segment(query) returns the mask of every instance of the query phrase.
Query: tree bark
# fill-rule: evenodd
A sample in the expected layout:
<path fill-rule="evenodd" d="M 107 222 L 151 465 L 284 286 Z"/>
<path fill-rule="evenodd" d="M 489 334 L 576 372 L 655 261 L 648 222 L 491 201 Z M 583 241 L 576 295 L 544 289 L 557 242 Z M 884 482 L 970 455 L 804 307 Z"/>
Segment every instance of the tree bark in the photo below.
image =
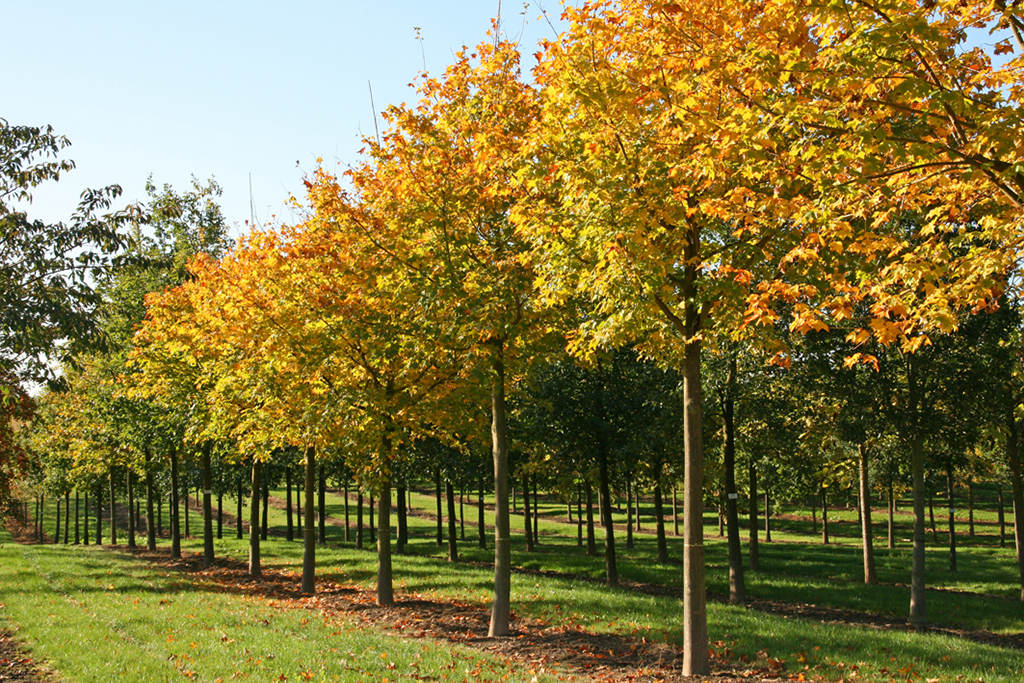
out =
<path fill-rule="evenodd" d="M 362 489 L 360 488 L 357 494 L 356 534 L 356 549 L 364 549 L 364 527 L 363 516 L 364 498 Z"/>
<path fill-rule="evenodd" d="M 269 485 L 265 481 L 262 488 L 262 521 L 260 531 L 261 540 L 267 540 L 269 531 L 268 517 L 269 511 Z"/>
<path fill-rule="evenodd" d="M 303 568 L 300 592 L 304 594 L 315 594 L 316 548 L 316 533 L 314 513 L 314 495 L 316 491 L 316 477 L 317 471 L 315 446 L 309 445 L 305 450 L 305 463 L 304 467 L 305 479 L 305 514 Z"/>
<path fill-rule="evenodd" d="M 205 569 L 211 567 L 214 561 L 214 543 L 212 497 L 212 471 L 211 454 L 213 445 L 212 441 L 206 441 L 202 446 L 201 452 L 203 485 L 203 514 L 204 528 L 203 532 L 204 544 L 204 552 L 203 565 Z"/>
<path fill-rule="evenodd" d="M 458 562 L 458 553 L 456 533 L 455 499 L 454 488 L 449 478 L 445 483 L 445 489 L 448 517 L 448 562 Z"/>
<path fill-rule="evenodd" d="M 249 548 L 249 560 L 248 571 L 249 575 L 255 578 L 262 578 L 260 550 L 260 504 L 262 484 L 262 462 L 254 456 L 252 467 L 250 511 Z"/>
<path fill-rule="evenodd" d="M 75 493 L 75 536 L 74 545 L 79 545 L 81 541 L 80 528 L 80 492 L 76 486 Z"/>
<path fill-rule="evenodd" d="M 954 469 L 950 461 L 947 465 L 947 487 L 949 546 L 949 564 L 951 573 L 957 573 L 957 548 L 955 528 L 954 480 Z"/>
<path fill-rule="evenodd" d="M 823 485 L 821 489 L 822 517 L 822 543 L 826 545 L 830 542 L 829 536 L 828 519 L 828 509 L 827 490 Z"/>
<path fill-rule="evenodd" d="M 343 494 L 344 502 L 344 509 L 345 527 L 344 538 L 346 543 L 351 542 L 350 531 L 350 515 L 349 492 L 349 485 L 347 479 L 344 484 Z"/>
<path fill-rule="evenodd" d="M 137 521 L 135 513 L 135 493 L 134 488 L 133 473 L 130 468 L 126 468 L 126 477 L 129 517 L 128 540 L 128 547 L 132 549 L 136 549 L 136 523 Z"/>
<path fill-rule="evenodd" d="M 888 549 L 895 549 L 895 541 L 894 518 L 895 511 L 894 488 L 892 482 L 890 481 L 888 489 Z"/>
<path fill-rule="evenodd" d="M 528 477 L 525 471 L 522 476 L 523 489 L 523 516 L 524 522 L 525 544 L 526 552 L 534 552 L 534 547 L 532 533 L 530 503 Z"/>
<path fill-rule="evenodd" d="M 749 521 L 748 525 L 749 541 L 749 567 L 752 572 L 759 572 L 758 513 L 758 487 L 756 463 L 751 459 L 748 467 L 749 483 L 748 493 L 749 503 Z"/>
<path fill-rule="evenodd" d="M 239 473 L 238 479 L 236 497 L 237 508 L 236 513 L 236 537 L 238 540 L 242 540 L 244 536 L 243 525 L 243 480 Z"/>
<path fill-rule="evenodd" d="M 727 538 L 728 537 L 730 604 L 743 604 L 745 600 L 745 585 L 740 533 L 738 518 L 738 495 L 735 479 L 735 433 L 734 410 L 737 364 L 734 356 L 730 362 L 727 384 L 727 391 L 723 405 L 724 439 L 723 438 L 724 481 L 726 496 Z"/>
<path fill-rule="evenodd" d="M 223 538 L 223 498 L 224 496 L 222 487 L 223 483 L 222 477 L 219 477 L 218 488 L 219 488 L 217 496 L 217 539 L 219 540 Z"/>
<path fill-rule="evenodd" d="M 435 471 L 435 490 L 436 512 L 436 543 L 438 547 L 443 546 L 443 527 L 442 504 L 442 487 L 441 483 L 442 479 L 440 466 Z"/>
<path fill-rule="evenodd" d="M 386 480 L 382 485 L 381 491 L 377 501 L 378 508 L 377 515 L 378 530 L 377 535 L 378 570 L 377 574 L 377 597 L 376 604 L 380 606 L 390 606 L 394 604 L 393 581 L 391 553 L 391 487 L 390 480 Z M 386 444 L 386 452 L 390 452 L 390 444 Z"/>
<path fill-rule="evenodd" d="M 171 470 L 171 481 L 170 510 L 169 508 L 171 539 L 171 555 L 173 559 L 181 559 L 180 517 L 178 496 L 179 492 L 179 479 L 177 449 L 177 445 L 172 445 L 170 450 Z"/>
<path fill-rule="evenodd" d="M 484 479 L 481 475 L 478 481 L 478 499 L 477 503 L 478 525 L 478 544 L 480 549 L 486 549 L 487 545 L 486 540 L 485 517 L 484 498 Z"/>
<path fill-rule="evenodd" d="M 924 440 L 922 436 L 914 436 L 911 440 L 911 463 L 913 487 L 913 499 L 914 521 L 910 611 L 909 620 L 912 627 L 916 629 L 926 628 L 927 622 L 925 576 L 925 491 L 924 468 Z"/>
<path fill-rule="evenodd" d="M 108 474 L 109 478 L 110 498 L 110 533 L 112 545 L 118 545 L 117 534 L 116 511 L 116 497 L 114 473 L 113 465 L 109 470 Z"/>
<path fill-rule="evenodd" d="M 972 477 L 968 476 L 967 484 L 968 494 L 969 537 L 974 539 L 975 535 L 974 507 L 975 503 L 974 498 L 974 483 Z"/>
<path fill-rule="evenodd" d="M 286 535 L 287 541 L 292 542 L 294 539 L 292 499 L 292 470 L 290 465 L 285 469 L 286 497 Z"/>
<path fill-rule="evenodd" d="M 96 528 L 95 541 L 96 545 L 103 545 L 103 530 L 102 526 L 103 514 L 103 503 L 102 496 L 103 492 L 102 479 L 97 479 L 95 500 L 96 516 Z"/>
<path fill-rule="evenodd" d="M 593 514 L 593 491 L 589 481 L 585 484 L 586 510 L 587 532 L 587 556 L 597 556 Z"/>
<path fill-rule="evenodd" d="M 658 472 L 654 484 L 654 498 L 656 525 L 657 544 L 658 562 L 665 563 L 669 561 L 665 528 L 662 487 L 661 480 L 661 472 Z M 661 468 L 660 462 L 657 468 Z"/>
<path fill-rule="evenodd" d="M 1009 412 L 1009 426 L 1006 447 L 1011 478 L 1014 524 L 1014 535 L 1021 590 L 1021 601 L 1024 601 L 1024 486 L 1022 486 L 1022 479 L 1020 449 L 1020 431 L 1018 422 L 1014 415 L 1014 404 L 1011 402 Z"/>
<path fill-rule="evenodd" d="M 627 488 L 627 497 L 626 536 L 626 549 L 634 549 L 633 522 L 633 491 L 631 478 L 627 478 L 626 486 Z"/>
<path fill-rule="evenodd" d="M 70 517 L 70 491 L 65 491 L 64 498 L 64 508 L 65 512 L 64 517 L 64 523 L 63 542 L 65 545 L 69 545 Z"/>
<path fill-rule="evenodd" d="M 88 488 L 86 488 L 83 493 L 83 544 L 86 546 L 90 545 L 90 531 L 89 508 L 89 503 Z"/>
<path fill-rule="evenodd" d="M 503 346 L 500 342 L 495 345 L 492 372 L 492 453 L 495 483 L 495 563 L 494 596 L 488 635 L 492 637 L 508 635 L 509 630 L 510 612 L 511 563 L 510 523 L 508 505 L 509 501 L 508 450 L 505 396 L 505 376 Z"/>
<path fill-rule="evenodd" d="M 396 550 L 397 554 L 401 555 L 405 553 L 408 540 L 406 487 L 403 485 L 399 485 L 396 492 L 397 512 L 397 527 Z"/>
<path fill-rule="evenodd" d="M 465 512 L 464 508 L 465 498 L 465 488 L 464 486 L 460 488 L 459 499 L 459 514 L 460 536 L 460 540 L 464 542 L 465 540 Z"/>
<path fill-rule="evenodd" d="M 771 533 L 771 520 L 770 497 L 770 493 L 768 485 L 766 485 L 764 491 L 764 504 L 765 502 L 764 512 L 765 542 L 769 543 L 772 542 Z"/>
<path fill-rule="evenodd" d="M 58 544 L 60 543 L 61 533 L 61 497 L 59 494 L 55 496 L 56 502 L 55 506 L 56 510 L 56 516 L 55 531 L 53 543 Z"/>
<path fill-rule="evenodd" d="M 677 487 L 674 483 L 672 489 L 672 512 L 674 528 L 674 536 L 680 536 L 680 532 L 678 510 Z"/>
<path fill-rule="evenodd" d="M 997 513 L 998 519 L 1000 542 L 1000 547 L 1005 547 L 1006 543 L 1006 538 L 1005 509 L 1003 485 L 1000 481 L 997 485 L 998 509 Z"/>
<path fill-rule="evenodd" d="M 606 582 L 607 586 L 618 586 L 618 580 L 613 520 L 611 508 L 610 482 L 607 445 L 602 438 L 599 444 L 599 479 L 601 515 L 605 533 L 605 550 Z"/>
<path fill-rule="evenodd" d="M 869 461 L 870 449 L 863 444 L 859 444 L 859 472 L 861 516 L 864 576 L 864 584 L 873 585 L 877 583 L 877 579 L 873 547 L 873 541 L 871 521 L 871 508 L 869 480 Z"/>
<path fill-rule="evenodd" d="M 317 510 L 318 540 L 321 545 L 326 545 L 326 476 L 324 470 L 323 463 L 318 467 L 317 494 Z"/>

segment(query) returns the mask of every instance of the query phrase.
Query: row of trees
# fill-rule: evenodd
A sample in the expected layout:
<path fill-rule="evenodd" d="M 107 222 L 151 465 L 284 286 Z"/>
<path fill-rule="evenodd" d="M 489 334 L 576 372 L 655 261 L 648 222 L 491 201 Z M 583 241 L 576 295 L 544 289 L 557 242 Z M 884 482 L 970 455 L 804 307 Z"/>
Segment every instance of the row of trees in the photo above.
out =
<path fill-rule="evenodd" d="M 303 222 L 250 234 L 228 252 L 217 211 L 160 214 L 160 199 L 190 206 L 169 190 L 151 197 L 157 237 L 134 236 L 174 265 L 123 271 L 100 288 L 109 306 L 104 319 L 119 351 L 82 360 L 77 391 L 62 398 L 73 452 L 101 460 L 121 451 L 137 465 L 166 454 L 174 479 L 178 452 L 197 453 L 210 492 L 214 452 L 251 464 L 255 529 L 263 464 L 292 448 L 304 453 L 307 527 L 303 590 L 314 590 L 313 496 L 318 458 L 343 456 L 355 479 L 378 499 L 378 602 L 391 603 L 391 500 L 398 470 L 425 439 L 477 454 L 490 444 L 495 502 L 495 587 L 490 633 L 507 634 L 510 614 L 509 389 L 525 397 L 515 414 L 538 439 L 521 439 L 535 461 L 558 460 L 560 475 L 598 485 L 610 582 L 615 581 L 611 472 L 627 447 L 656 474 L 682 450 L 685 674 L 707 673 L 703 521 L 710 379 L 721 404 L 722 475 L 734 575 L 740 571 L 735 470 L 737 448 L 783 464 L 777 454 L 804 449 L 858 451 L 862 469 L 862 519 L 870 521 L 867 462 L 892 436 L 908 453 L 915 522 L 910 620 L 924 625 L 925 461 L 959 457 L 984 436 L 1005 446 L 1021 535 L 1023 510 L 1017 442 L 1020 350 L 1016 318 L 1022 178 L 1015 145 L 1021 138 L 1019 58 L 995 65 L 992 54 L 1021 49 L 1019 8 L 1004 3 L 935 1 L 729 3 L 608 0 L 566 10 L 567 32 L 542 45 L 532 84 L 521 79 L 518 48 L 499 37 L 457 57 L 442 77 L 421 79 L 418 104 L 388 109 L 386 131 L 341 178 L 321 167 L 310 178 Z M 651 425 L 629 442 L 616 438 L 629 428 L 606 386 L 616 374 L 634 389 L 654 382 L 636 403 Z M 967 45 L 967 28 L 1005 29 L 1013 37 L 990 51 Z M 963 412 L 980 385 L 997 401 L 998 421 Z M 755 376 L 767 384 L 747 413 L 738 403 Z M 542 410 L 544 391 L 574 387 Z M 249 566 L 259 574 L 259 541 L 255 536 Z M 575 359 L 550 362 L 562 347 Z M 141 291 L 149 294 L 142 325 Z"/>

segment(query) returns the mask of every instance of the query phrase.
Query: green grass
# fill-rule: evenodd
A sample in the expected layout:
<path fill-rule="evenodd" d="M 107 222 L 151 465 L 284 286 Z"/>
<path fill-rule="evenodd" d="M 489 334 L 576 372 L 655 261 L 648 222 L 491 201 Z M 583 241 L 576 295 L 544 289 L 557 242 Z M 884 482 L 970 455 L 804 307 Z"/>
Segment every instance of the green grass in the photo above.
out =
<path fill-rule="evenodd" d="M 28 568 L 10 569 L 6 555 L 0 565 L 0 587 L 21 581 L 36 584 L 13 600 L 5 587 L 0 589 L 6 612 L 37 651 L 64 674 L 75 664 L 65 659 L 86 656 L 77 645 L 60 646 L 60 633 L 46 631 L 48 604 L 107 600 L 89 611 L 114 651 L 87 657 L 139 667 L 150 657 L 170 673 L 193 666 L 205 681 L 209 671 L 247 673 L 254 680 L 271 680 L 263 674 L 279 671 L 293 678 L 303 667 L 329 653 L 317 675 L 324 680 L 359 680 L 358 668 L 369 681 L 382 651 L 395 658 L 404 672 L 418 654 L 421 668 L 442 680 L 452 661 L 424 651 L 425 641 L 404 641 L 389 632 L 348 630 L 289 617 L 303 610 L 275 610 L 244 596 L 212 594 L 195 575 L 168 575 L 115 552 L 45 546 L 18 548 Z M 717 655 L 734 663 L 781 660 L 789 674 L 806 671 L 836 681 L 856 669 L 860 681 L 923 680 L 1017 683 L 1024 678 L 1024 653 L 943 635 L 822 623 L 711 603 L 708 610 L 709 631 Z M 513 562 L 519 567 L 562 572 L 565 576 L 516 575 L 513 579 L 513 607 L 515 614 L 594 631 L 679 643 L 682 610 L 679 600 L 600 586 L 604 559 L 588 557 L 576 546 L 576 527 L 564 523 L 564 506 L 542 505 L 541 546 L 533 553 L 523 552 L 521 515 L 513 517 Z M 836 543 L 824 547 L 796 520 L 777 520 L 773 543 L 761 545 L 761 572 L 748 575 L 748 592 L 752 597 L 802 602 L 904 617 L 909 603 L 909 571 L 909 545 L 877 549 L 881 586 L 863 586 L 859 539 L 839 536 Z M 929 583 L 968 592 L 929 592 L 928 607 L 932 621 L 946 626 L 1014 633 L 1024 632 L 1024 611 L 1016 600 L 1014 551 L 982 543 L 961 547 L 959 573 L 949 574 L 945 548 L 928 549 Z M 436 546 L 434 520 L 411 516 L 409 555 L 394 558 L 398 599 L 412 594 L 486 605 L 490 599 L 493 551 L 476 548 L 476 509 L 466 506 L 466 542 L 460 544 L 461 564 L 445 563 L 446 548 Z M 328 526 L 329 548 L 318 551 L 319 577 L 372 589 L 377 565 L 369 544 L 362 552 L 343 542 L 344 529 Z M 681 584 L 679 562 L 657 563 L 652 521 L 647 518 L 632 550 L 619 537 L 619 573 L 626 580 L 672 586 Z M 715 518 L 707 515 L 708 590 L 727 592 L 726 547 L 715 535 Z M 295 572 L 301 564 L 301 544 L 274 537 L 263 546 L 266 567 Z M 227 633 L 238 642 L 254 641 L 247 654 L 208 639 L 168 642 L 162 629 L 188 633 Z M 217 553 L 243 559 L 247 548 L 227 527 Z M 174 592 L 174 608 L 152 603 L 147 580 Z M 101 590 L 106 572 L 129 578 L 124 588 Z M 414 491 L 413 506 L 428 512 L 435 510 L 433 497 Z M 328 514 L 343 518 L 342 497 L 328 494 Z M 680 558 L 682 546 L 669 527 L 670 556 Z M 315 628 L 317 645 L 291 644 Z M 276 630 L 260 642 L 262 617 L 270 620 Z M 285 512 L 273 509 L 270 524 L 282 528 Z M 509 672 L 487 659 L 496 679 Z M 128 611 L 127 595 L 147 597 Z M 127 614 L 115 620 L 94 616 L 108 611 Z M 199 539 L 185 542 L 188 551 L 201 551 Z M 288 642 L 288 654 L 266 658 Z M 483 657 L 465 650 L 466 663 Z M 332 659 L 352 651 L 356 659 Z M 143 613 L 136 624 L 131 618 L 135 610 Z M 5 571 L 21 572 L 9 581 Z M 83 618 L 66 605 L 61 609 Z M 69 680 L 93 680 L 69 675 Z"/>

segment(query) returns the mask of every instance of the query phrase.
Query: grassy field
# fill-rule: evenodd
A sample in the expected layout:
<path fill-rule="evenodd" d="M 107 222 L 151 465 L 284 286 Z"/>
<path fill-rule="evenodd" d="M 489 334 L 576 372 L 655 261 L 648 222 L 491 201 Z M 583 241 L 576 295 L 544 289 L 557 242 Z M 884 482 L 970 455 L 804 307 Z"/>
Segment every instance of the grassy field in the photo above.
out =
<path fill-rule="evenodd" d="M 209 574 L 179 571 L 116 551 L 47 545 L 14 545 L 6 536 L 0 549 L 0 613 L 16 626 L 19 637 L 68 681 L 109 680 L 115 674 L 142 681 L 174 680 L 182 674 L 198 680 L 458 680 L 540 680 L 552 673 L 444 640 L 402 637 L 404 632 L 380 623 L 362 623 L 347 613 L 320 609 L 310 599 L 266 596 L 244 583 L 229 591 Z M 829 514 L 840 533 L 828 547 L 818 544 L 800 510 L 785 509 L 786 518 L 774 520 L 773 543 L 761 544 L 761 572 L 748 575 L 748 591 L 757 608 L 738 608 L 712 602 L 707 613 L 717 664 L 810 679 L 873 681 L 975 681 L 1017 683 L 1024 678 L 1024 650 L 975 642 L 955 632 L 1024 633 L 1024 610 L 1018 600 L 1012 551 L 981 535 L 960 548 L 960 572 L 950 574 L 944 546 L 928 549 L 928 584 L 945 590 L 928 592 L 929 615 L 940 631 L 919 634 L 892 625 L 905 617 L 909 600 L 909 544 L 901 541 L 895 549 L 878 548 L 879 586 L 862 585 L 859 539 L 842 531 L 855 523 L 855 512 Z M 577 545 L 575 524 L 566 523 L 564 505 L 542 504 L 541 543 L 533 554 L 523 551 L 521 516 L 513 516 L 513 562 L 524 571 L 513 578 L 513 608 L 518 618 L 595 634 L 678 644 L 681 604 L 671 593 L 681 583 L 679 562 L 657 563 L 652 520 L 646 517 L 633 549 L 624 549 L 624 534 L 619 534 L 619 573 L 631 588 L 609 589 L 601 585 L 603 558 L 587 556 Z M 394 558 L 398 601 L 458 602 L 483 614 L 490 599 L 492 550 L 477 549 L 476 508 L 466 506 L 466 541 L 460 544 L 461 563 L 445 562 L 446 548 L 436 546 L 434 519 L 411 515 L 408 555 Z M 319 579 L 356 591 L 373 590 L 376 566 L 368 535 L 366 551 L 344 542 L 344 528 L 328 526 L 329 547 L 319 551 Z M 727 592 L 725 543 L 716 537 L 717 519 L 707 515 L 708 591 L 719 594 Z M 267 569 L 287 575 L 299 571 L 302 546 L 273 535 L 263 549 Z M 247 548 L 228 527 L 217 545 L 218 556 L 243 560 Z M 434 498 L 420 490 L 410 496 L 421 516 L 434 511 Z M 330 492 L 327 515 L 343 519 L 343 498 Z M 681 540 L 670 534 L 670 557 L 681 558 Z M 271 509 L 271 526 L 283 527 L 284 511 Z M 863 614 L 873 625 L 850 624 L 849 614 Z M 185 541 L 186 552 L 201 551 L 199 538 Z M 48 506 L 47 529 L 52 533 L 52 506 Z M 795 603 L 809 609 L 787 611 Z"/>

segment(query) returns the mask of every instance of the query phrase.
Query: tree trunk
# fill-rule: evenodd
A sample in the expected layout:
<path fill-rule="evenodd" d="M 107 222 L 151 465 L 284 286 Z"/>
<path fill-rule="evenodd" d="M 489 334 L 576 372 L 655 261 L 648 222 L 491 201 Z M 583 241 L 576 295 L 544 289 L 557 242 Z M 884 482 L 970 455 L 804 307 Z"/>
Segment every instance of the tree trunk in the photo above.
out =
<path fill-rule="evenodd" d="M 949 551 L 949 564 L 951 573 L 957 573 L 957 551 L 955 527 L 954 483 L 954 470 L 951 462 L 947 464 L 947 489 L 948 511 Z"/>
<path fill-rule="evenodd" d="M 895 538 L 894 519 L 895 509 L 894 488 L 892 482 L 890 481 L 888 489 L 888 549 L 895 549 Z"/>
<path fill-rule="evenodd" d="M 394 604 L 392 565 L 391 556 L 391 485 L 389 480 L 384 482 L 377 503 L 378 507 L 377 516 L 378 529 L 377 536 L 378 569 L 377 576 L 377 597 L 376 604 L 380 606 L 390 606 Z M 390 444 L 385 444 L 386 452 L 390 452 Z"/>
<path fill-rule="evenodd" d="M 602 439 L 598 446 L 599 452 L 599 479 L 601 515 L 605 533 L 605 550 L 606 582 L 608 586 L 618 586 L 618 580 L 613 521 L 611 507 L 610 482 L 607 445 Z"/>
<path fill-rule="evenodd" d="M 103 545 L 103 534 L 102 521 L 103 517 L 102 513 L 103 509 L 102 492 L 103 494 L 102 480 L 98 478 L 96 485 L 95 505 L 96 511 L 96 530 L 95 539 L 96 545 Z"/>
<path fill-rule="evenodd" d="M 146 525 L 147 545 L 148 551 L 156 551 L 156 532 L 154 516 L 154 488 L 152 466 L 152 455 L 151 451 L 148 447 L 144 449 L 145 466 Z"/>
<path fill-rule="evenodd" d="M 817 524 L 817 500 L 816 496 L 812 494 L 809 497 L 812 516 L 812 535 L 817 535 L 818 531 Z"/>
<path fill-rule="evenodd" d="M 830 542 L 829 536 L 828 519 L 828 509 L 827 490 L 823 485 L 821 491 L 822 515 L 822 543 L 826 545 Z"/>
<path fill-rule="evenodd" d="M 460 488 L 459 499 L 459 514 L 460 536 L 460 540 L 464 542 L 465 540 L 465 512 L 464 508 L 465 498 L 465 488 L 464 486 Z"/>
<path fill-rule="evenodd" d="M 171 540 L 171 555 L 173 559 L 181 559 L 181 545 L 180 526 L 179 503 L 178 499 L 179 489 L 179 479 L 177 449 L 177 445 L 172 445 L 170 451 L 171 469 L 170 504 L 169 509 Z"/>
<path fill-rule="evenodd" d="M 374 520 L 375 511 L 374 498 L 372 492 L 368 497 L 369 521 L 368 527 L 370 534 L 370 543 L 376 543 L 376 528 Z"/>
<path fill-rule="evenodd" d="M 666 536 L 662 494 L 661 473 L 660 471 L 656 474 L 654 490 L 654 498 L 656 525 L 657 543 L 658 562 L 665 563 L 669 561 Z M 660 470 L 661 466 L 659 462 L 658 469 Z"/>
<path fill-rule="evenodd" d="M 260 530 L 261 540 L 268 540 L 269 526 L 268 522 L 269 504 L 269 485 L 265 481 L 262 488 L 262 522 Z"/>
<path fill-rule="evenodd" d="M 1003 486 L 1000 481 L 997 485 L 998 509 L 998 519 L 1000 542 L 1000 547 L 1005 547 L 1006 541 L 1005 507 Z"/>
<path fill-rule="evenodd" d="M 320 545 L 326 545 L 326 477 L 322 463 L 318 468 L 317 495 L 317 509 L 318 515 L 317 519 L 318 529 L 318 538 Z"/>
<path fill-rule="evenodd" d="M 64 519 L 63 543 L 67 546 L 70 542 L 69 536 L 70 526 L 70 491 L 66 491 L 64 497 L 64 508 L 65 512 Z"/>
<path fill-rule="evenodd" d="M 242 540 L 244 536 L 243 525 L 243 481 L 241 476 L 239 474 L 238 479 L 236 497 L 237 508 L 236 513 L 236 537 L 238 540 Z"/>
<path fill-rule="evenodd" d="M 920 436 L 916 436 L 911 439 L 911 463 L 912 467 L 914 523 L 910 611 L 909 620 L 912 627 L 916 629 L 924 629 L 927 624 L 925 576 L 925 497 L 924 462 L 924 439 Z"/>
<path fill-rule="evenodd" d="M 362 489 L 360 488 L 357 493 L 356 538 L 356 549 L 364 549 L 364 527 L 363 516 L 364 498 Z"/>
<path fill-rule="evenodd" d="M 1021 590 L 1021 600 L 1024 601 L 1024 486 L 1022 486 L 1022 480 L 1019 435 L 1020 436 L 1019 426 L 1014 416 L 1014 404 L 1011 403 L 1009 414 L 1009 430 L 1006 447 L 1011 477 L 1014 523 L 1014 535 Z"/>
<path fill-rule="evenodd" d="M 672 492 L 672 512 L 674 528 L 674 536 L 680 536 L 680 532 L 678 510 L 677 490 L 677 486 L 673 483 Z"/>
<path fill-rule="evenodd" d="M 213 445 L 212 441 L 207 441 L 203 444 L 201 452 L 203 485 L 203 514 L 204 528 L 203 532 L 204 548 L 203 567 L 207 568 L 211 567 L 214 561 L 214 542 L 212 504 L 212 471 L 211 454 Z"/>
<path fill-rule="evenodd" d="M 55 506 L 56 510 L 56 519 L 54 539 L 53 544 L 60 544 L 61 532 L 61 499 L 60 495 L 55 496 L 56 502 Z"/>
<path fill-rule="evenodd" d="M 735 439 L 734 400 L 737 369 L 736 359 L 732 358 L 730 362 L 727 392 L 723 405 L 724 439 L 723 447 L 724 471 L 724 481 L 726 496 L 727 538 L 728 537 L 730 604 L 743 604 L 745 600 L 745 585 L 738 514 L 738 494 L 735 481 Z"/>
<path fill-rule="evenodd" d="M 528 480 L 527 474 L 524 472 L 522 476 L 523 488 L 523 512 L 525 539 L 525 546 L 526 552 L 533 552 L 534 548 L 532 530 L 530 504 Z"/>
<path fill-rule="evenodd" d="M 83 493 L 83 544 L 86 546 L 90 545 L 90 531 L 89 508 L 89 500 L 88 489 L 86 488 Z"/>
<path fill-rule="evenodd" d="M 129 515 L 128 542 L 128 547 L 132 549 L 136 549 L 136 525 L 137 519 L 135 513 L 135 502 L 134 479 L 132 470 L 129 467 L 126 471 L 127 492 Z"/>
<path fill-rule="evenodd" d="M 492 373 L 492 453 L 495 483 L 495 563 L 494 596 L 488 635 L 492 637 L 508 635 L 509 630 L 510 614 L 511 552 L 508 488 L 509 484 L 508 467 L 508 448 L 505 397 L 505 377 L 503 347 L 500 342 L 496 344 Z"/>
<path fill-rule="evenodd" d="M 967 481 L 968 495 L 969 537 L 974 539 L 975 535 L 974 507 L 975 503 L 974 498 L 974 485 L 973 478 L 969 476 Z"/>
<path fill-rule="evenodd" d="M 222 477 L 219 477 L 219 483 L 218 481 L 219 490 L 217 496 L 217 539 L 219 540 L 223 538 L 223 498 L 224 496 L 222 487 L 223 483 Z"/>
<path fill-rule="evenodd" d="M 397 488 L 396 498 L 397 506 L 397 527 L 396 550 L 397 554 L 401 555 L 405 553 L 408 540 L 407 513 L 407 494 L 405 485 L 399 485 Z"/>
<path fill-rule="evenodd" d="M 582 548 L 583 546 L 583 523 L 584 525 L 582 506 L 582 486 L 577 483 L 577 515 L 576 519 L 577 525 L 577 547 Z"/>
<path fill-rule="evenodd" d="M 874 558 L 871 519 L 871 506 L 869 482 L 869 449 L 863 444 L 859 444 L 860 465 L 859 470 L 860 493 L 859 498 L 861 509 L 862 539 L 863 551 L 864 580 L 865 584 L 873 585 L 877 583 L 877 578 Z"/>
<path fill-rule="evenodd" d="M 286 497 L 286 538 L 291 543 L 294 539 L 292 499 L 292 470 L 290 465 L 285 469 Z"/>
<path fill-rule="evenodd" d="M 184 538 L 191 538 L 190 527 L 190 514 L 189 495 L 188 486 L 186 483 L 185 490 L 185 494 L 183 504 L 185 525 L 184 523 Z"/>
<path fill-rule="evenodd" d="M 480 549 L 486 549 L 485 509 L 484 504 L 484 480 L 482 475 L 478 481 L 478 499 L 477 504 L 478 526 L 478 544 Z"/>
<path fill-rule="evenodd" d="M 438 547 L 443 546 L 443 527 L 442 504 L 442 489 L 441 482 L 442 480 L 440 467 L 435 470 L 435 489 L 436 511 L 436 543 Z"/>
<path fill-rule="evenodd" d="M 261 578 L 262 574 L 260 552 L 260 502 L 262 487 L 262 462 L 254 456 L 252 467 L 250 511 L 249 548 L 249 561 L 248 572 L 251 577 Z"/>
<path fill-rule="evenodd" d="M 305 480 L 304 484 L 305 494 L 305 514 L 303 567 L 300 592 L 304 594 L 315 594 L 316 550 L 316 533 L 314 513 L 314 496 L 317 484 L 316 480 L 317 470 L 315 446 L 309 445 L 305 450 L 305 461 L 304 468 Z"/>
<path fill-rule="evenodd" d="M 626 486 L 627 490 L 626 542 L 626 549 L 634 549 L 633 522 L 633 491 L 631 479 L 627 478 Z"/>
<path fill-rule="evenodd" d="M 349 492 L 349 485 L 347 479 L 344 484 L 344 504 L 345 532 L 344 538 L 346 543 L 351 541 L 350 532 L 350 515 Z"/>
<path fill-rule="evenodd" d="M 597 556 L 595 533 L 594 529 L 593 508 L 593 490 L 588 480 L 585 485 L 586 511 L 587 533 L 587 556 Z"/>
<path fill-rule="evenodd" d="M 764 510 L 764 514 L 765 542 L 772 542 L 771 531 L 771 520 L 770 497 L 770 492 L 768 487 L 766 484 L 764 492 L 764 501 L 765 505 Z"/>
<path fill-rule="evenodd" d="M 116 511 L 116 497 L 114 471 L 113 465 L 108 472 L 110 492 L 110 532 L 112 545 L 118 545 L 117 534 Z"/>
<path fill-rule="evenodd" d="M 455 500 L 454 488 L 449 478 L 445 483 L 445 489 L 448 517 L 448 562 L 458 562 L 458 554 L 456 532 Z"/>
<path fill-rule="evenodd" d="M 80 492 L 76 486 L 75 493 L 75 536 L 74 545 L 79 545 L 81 541 L 80 528 Z"/>
<path fill-rule="evenodd" d="M 749 521 L 748 525 L 749 541 L 749 564 L 750 570 L 754 572 L 759 571 L 758 515 L 757 470 L 755 463 L 752 458 L 748 466 L 749 482 L 748 494 L 749 502 Z"/>
<path fill-rule="evenodd" d="M 539 545 L 539 509 L 537 483 L 536 476 L 534 476 L 532 481 L 533 489 L 533 540 L 535 546 Z"/>
<path fill-rule="evenodd" d="M 705 675 L 709 673 L 709 660 L 706 605 L 704 544 L 703 539 L 703 483 L 702 405 L 700 315 L 696 298 L 697 261 L 699 236 L 695 228 L 684 251 L 685 263 L 684 287 L 686 340 L 683 365 L 684 405 L 684 518 L 683 581 L 683 654 L 682 675 L 687 676 Z"/>
<path fill-rule="evenodd" d="M 934 509 L 934 493 L 931 491 L 928 492 L 928 509 L 931 528 L 933 539 L 933 543 L 937 544 L 938 540 L 937 531 L 937 527 L 935 522 Z"/>

